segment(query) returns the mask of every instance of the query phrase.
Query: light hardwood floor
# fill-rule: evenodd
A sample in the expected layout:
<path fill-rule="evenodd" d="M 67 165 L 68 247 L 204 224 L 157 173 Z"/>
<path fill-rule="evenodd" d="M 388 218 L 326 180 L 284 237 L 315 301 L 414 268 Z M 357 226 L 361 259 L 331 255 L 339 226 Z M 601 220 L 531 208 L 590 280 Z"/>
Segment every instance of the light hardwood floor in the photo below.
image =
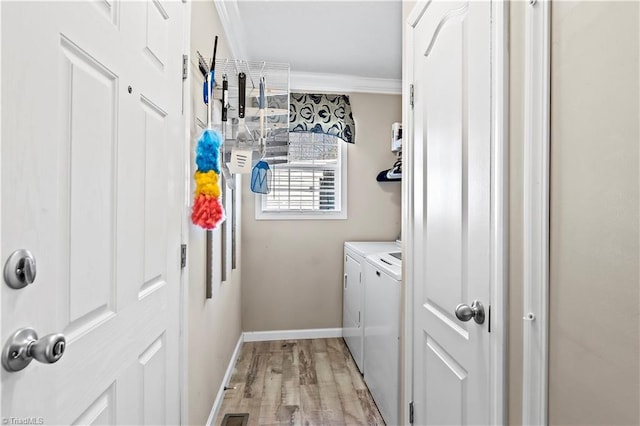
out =
<path fill-rule="evenodd" d="M 226 391 L 215 425 L 220 425 L 225 413 L 249 413 L 248 425 L 384 425 L 382 418 L 342 338 L 293 340 L 262 342 L 244 342 L 228 387 L 236 387 Z"/>

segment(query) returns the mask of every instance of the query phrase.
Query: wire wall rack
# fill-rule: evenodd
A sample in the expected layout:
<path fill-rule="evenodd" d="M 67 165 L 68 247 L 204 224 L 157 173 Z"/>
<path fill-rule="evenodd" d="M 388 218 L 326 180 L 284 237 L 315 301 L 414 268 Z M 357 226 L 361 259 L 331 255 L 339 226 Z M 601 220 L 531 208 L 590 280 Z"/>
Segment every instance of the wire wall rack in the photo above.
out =
<path fill-rule="evenodd" d="M 254 151 L 253 158 L 254 162 L 261 159 L 271 164 L 286 163 L 287 159 L 289 142 L 290 68 L 289 64 L 228 59 L 216 59 L 213 95 L 214 102 L 222 106 L 223 92 L 223 79 L 227 80 L 228 90 L 224 96 L 227 109 L 226 121 L 222 121 L 222 117 L 218 108 L 212 108 L 211 122 L 214 128 L 220 131 L 224 138 L 223 153 L 225 162 L 229 161 L 230 153 L 234 148 Z M 244 73 L 246 77 L 245 104 L 245 116 L 243 121 L 239 116 L 239 73 Z M 262 112 L 259 107 L 261 78 L 263 79 L 265 104 Z M 238 137 L 240 133 L 245 133 L 243 138 Z"/>

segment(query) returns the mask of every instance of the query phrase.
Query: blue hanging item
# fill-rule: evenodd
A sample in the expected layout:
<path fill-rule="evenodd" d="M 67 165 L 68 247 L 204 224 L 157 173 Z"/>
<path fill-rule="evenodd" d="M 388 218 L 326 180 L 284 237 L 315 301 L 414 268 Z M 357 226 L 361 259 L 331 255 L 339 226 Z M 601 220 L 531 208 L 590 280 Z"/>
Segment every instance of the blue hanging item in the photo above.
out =
<path fill-rule="evenodd" d="M 255 193 L 266 194 L 270 192 L 268 185 L 268 176 L 270 173 L 270 168 L 267 162 L 261 160 L 254 166 L 252 170 L 251 183 L 251 191 Z"/>
<path fill-rule="evenodd" d="M 215 81 L 215 64 L 218 39 L 217 34 L 215 37 L 213 55 L 212 60 L 208 74 L 206 72 L 206 61 L 203 65 L 204 59 L 199 62 L 199 66 L 200 70 L 205 76 L 205 80 L 203 84 L 203 100 L 204 104 L 208 105 L 210 96 L 213 92 Z"/>

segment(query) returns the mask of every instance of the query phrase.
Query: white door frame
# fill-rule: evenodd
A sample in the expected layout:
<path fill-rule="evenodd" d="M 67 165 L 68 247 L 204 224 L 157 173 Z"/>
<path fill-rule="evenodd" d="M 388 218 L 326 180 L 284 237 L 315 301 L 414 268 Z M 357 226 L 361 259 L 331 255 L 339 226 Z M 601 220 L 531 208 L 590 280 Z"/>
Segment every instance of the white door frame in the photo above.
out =
<path fill-rule="evenodd" d="M 185 266 L 181 271 L 180 290 L 180 358 L 179 362 L 180 374 L 180 425 L 190 425 L 189 418 L 188 394 L 189 360 L 189 274 L 188 261 Z M 191 211 L 190 206 L 190 175 L 191 165 L 190 161 L 191 117 L 191 77 L 190 66 L 188 65 L 186 76 L 183 80 L 182 105 L 183 105 L 184 139 L 183 162 L 184 166 L 184 194 L 181 233 L 181 243 L 187 247 L 187 257 L 189 249 L 189 230 Z M 190 55 L 191 49 L 191 2 L 182 1 L 185 5 L 184 40 L 183 52 L 188 58 L 189 65 L 191 61 Z"/>
<path fill-rule="evenodd" d="M 402 123 L 404 138 L 402 150 L 404 164 L 403 177 L 401 184 L 402 203 L 401 220 L 402 260 L 403 282 L 404 280 L 403 293 L 404 317 L 402 318 L 404 326 L 401 341 L 402 366 L 401 370 L 403 385 L 400 389 L 402 395 L 400 417 L 402 424 L 409 424 L 409 405 L 413 398 L 413 302 L 413 275 L 412 265 L 414 264 L 413 255 L 414 240 L 413 235 L 413 220 L 414 216 L 413 199 L 413 167 L 408 167 L 413 161 L 414 156 L 413 141 L 413 116 L 411 103 L 411 86 L 413 79 L 413 59 L 411 53 L 413 49 L 413 38 L 411 20 L 401 22 L 403 26 L 402 79 Z M 416 5 L 410 16 L 414 16 Z"/>
<path fill-rule="evenodd" d="M 524 162 L 524 235 L 523 348 L 522 421 L 526 425 L 547 425 L 548 363 L 548 314 L 549 292 L 549 163 L 550 87 L 550 0 L 531 1 L 526 7 L 525 26 Z"/>
<path fill-rule="evenodd" d="M 492 215 L 491 246 L 493 255 L 491 269 L 492 278 L 491 287 L 491 381 L 490 388 L 492 405 L 490 409 L 491 424 L 497 425 L 506 423 L 506 333 L 507 273 L 508 235 L 507 230 L 508 208 L 508 65 L 509 5 L 505 0 L 492 1 L 492 91 L 491 95 L 492 115 L 491 131 L 492 149 L 491 157 L 492 165 Z M 403 207 L 402 216 L 403 266 L 405 285 L 404 305 L 405 315 L 404 344 L 404 398 L 403 405 L 404 423 L 409 424 L 409 404 L 413 397 L 413 298 L 415 285 L 413 271 L 414 234 L 413 225 L 413 168 L 405 167 L 402 183 Z M 403 126 L 405 130 L 405 143 L 402 149 L 406 164 L 413 164 L 414 151 L 413 142 L 413 112 L 410 102 L 410 88 L 414 80 L 412 56 L 413 34 L 411 30 L 423 15 L 430 1 L 419 0 L 404 24 L 406 38 L 403 43 Z"/>
<path fill-rule="evenodd" d="M 2 107 L 0 102 L 0 152 L 2 152 L 2 121 L 3 123 L 2 114 Z M 2 230 L 2 197 L 0 197 L 0 237 L 3 235 Z M 0 68 L 0 100 L 2 99 L 2 76 L 1 65 Z M 0 188 L 2 188 L 2 173 L 1 160 L 0 163 Z M 2 2 L 0 2 L 0 24 L 2 21 L 2 13 L 3 7 Z M 2 404 L 0 400 L 0 419 L 4 418 L 2 411 Z M 0 30 L 0 54 L 2 49 L 2 36 Z M 2 394 L 2 382 L 0 379 L 0 398 Z M 2 306 L 2 292 L 0 292 L 0 306 Z M 5 344 L 2 341 L 0 344 Z M 1 63 L 1 56 L 0 61 Z"/>

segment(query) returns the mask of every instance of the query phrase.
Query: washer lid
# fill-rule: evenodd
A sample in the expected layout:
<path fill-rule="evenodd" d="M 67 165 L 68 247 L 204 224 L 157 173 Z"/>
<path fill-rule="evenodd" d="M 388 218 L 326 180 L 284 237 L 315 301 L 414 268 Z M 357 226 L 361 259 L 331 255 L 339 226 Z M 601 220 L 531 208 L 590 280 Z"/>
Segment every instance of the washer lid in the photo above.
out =
<path fill-rule="evenodd" d="M 349 241 L 345 243 L 345 247 L 351 250 L 357 254 L 361 256 L 365 257 L 370 254 L 387 251 L 398 251 L 400 250 L 396 243 L 392 241 L 386 242 L 359 242 Z"/>
<path fill-rule="evenodd" d="M 402 264 L 400 260 L 394 256 L 391 255 L 391 253 L 400 253 L 399 249 L 398 251 L 387 252 L 377 253 L 367 256 L 367 261 L 375 267 L 379 269 L 388 275 L 397 280 L 402 280 Z"/>

